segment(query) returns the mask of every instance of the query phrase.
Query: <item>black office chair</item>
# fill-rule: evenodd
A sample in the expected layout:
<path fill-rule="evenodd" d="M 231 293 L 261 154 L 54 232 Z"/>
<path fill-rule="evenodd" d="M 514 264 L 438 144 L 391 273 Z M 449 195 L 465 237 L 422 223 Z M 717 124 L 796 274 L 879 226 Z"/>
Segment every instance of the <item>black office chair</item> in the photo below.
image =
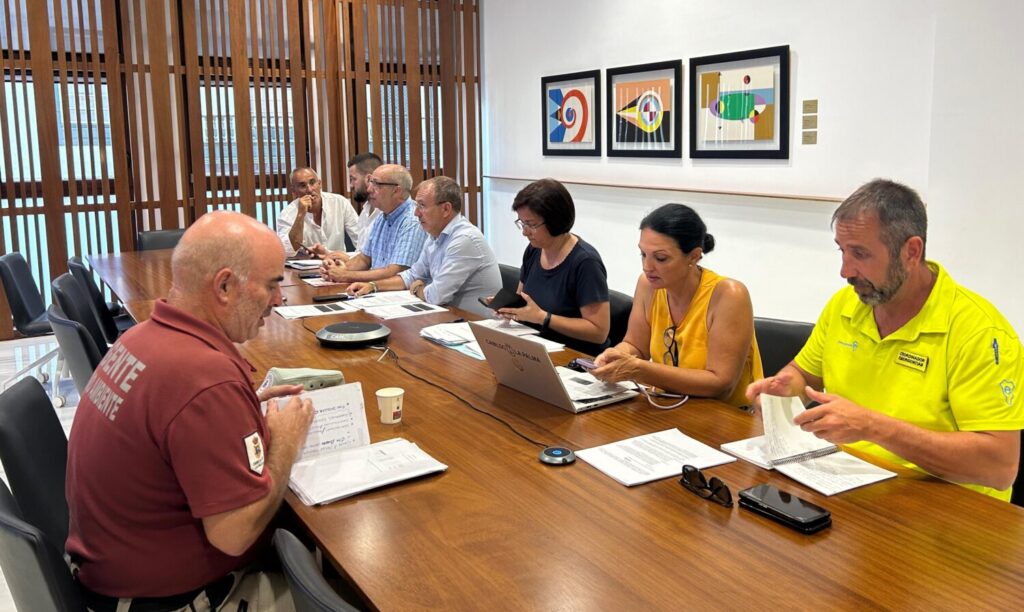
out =
<path fill-rule="evenodd" d="M 83 291 L 89 299 L 91 309 L 98 322 L 107 344 L 113 344 L 121 333 L 136 323 L 129 315 L 121 313 L 120 304 L 104 302 L 100 289 L 79 257 L 73 257 L 68 260 L 69 270 Z"/>
<path fill-rule="evenodd" d="M 186 229 L 169 229 L 167 230 L 139 231 L 137 243 L 139 251 L 166 249 L 175 248 Z"/>
<path fill-rule="evenodd" d="M 45 305 L 33 278 L 28 263 L 20 253 L 13 252 L 0 256 L 0 277 L 13 317 L 14 327 L 23 335 L 29 337 L 51 334 L 51 330 L 46 314 Z M 58 360 L 58 373 L 63 367 L 58 348 L 47 352 L 19 370 L 5 380 L 0 390 L 5 389 L 11 383 L 34 369 L 39 368 L 39 378 L 45 383 L 49 375 L 42 371 L 42 366 L 56 356 Z M 57 395 L 59 374 L 54 380 L 52 392 Z"/>
<path fill-rule="evenodd" d="M 31 378 L 24 378 L 0 396 L 0 458 L 12 491 L 25 520 L 39 528 L 53 542 L 63 546 L 68 534 L 69 514 L 65 494 L 67 451 L 68 442 L 55 411 L 39 382 Z"/>
<path fill-rule="evenodd" d="M 628 328 L 628 324 L 633 302 L 631 297 L 623 293 L 610 289 L 609 291 L 611 322 L 609 337 L 610 346 L 614 346 L 621 342 L 625 336 Z"/>
<path fill-rule="evenodd" d="M 1014 483 L 1010 502 L 1016 505 L 1024 507 L 1024 430 L 1021 431 L 1021 450 L 1019 458 L 1019 464 L 1018 473 Z"/>
<path fill-rule="evenodd" d="M 754 322 L 755 333 L 760 351 L 763 369 L 765 376 L 772 376 L 788 364 L 797 355 L 804 345 L 812 332 L 814 325 L 810 323 L 776 319 L 755 317 Z"/>
<path fill-rule="evenodd" d="M 18 610 L 80 611 L 85 609 L 81 590 L 71 574 L 61 552 L 62 545 L 58 548 L 54 541 L 36 527 L 23 520 L 18 506 L 7 486 L 0 482 L 0 564 L 14 603 Z"/>
<path fill-rule="evenodd" d="M 84 326 L 92 339 L 101 356 L 105 356 L 108 349 L 108 343 L 87 296 L 76 279 L 69 273 L 64 273 L 51 282 L 53 302 L 58 305 L 64 316 Z"/>
<path fill-rule="evenodd" d="M 504 264 L 499 264 L 499 268 L 502 281 L 502 287 L 508 291 L 515 293 L 517 291 L 520 278 L 520 268 L 515 266 Z"/>
<path fill-rule="evenodd" d="M 57 304 L 52 304 L 47 312 L 61 351 L 64 357 L 65 364 L 71 375 L 80 396 L 84 393 L 85 388 L 92 376 L 102 357 L 92 338 L 83 325 L 66 317 Z"/>
<path fill-rule="evenodd" d="M 346 601 L 330 587 L 320 571 L 312 554 L 292 533 L 284 529 L 276 529 L 272 539 L 290 588 L 296 611 L 301 612 L 345 612 L 359 610 Z"/>

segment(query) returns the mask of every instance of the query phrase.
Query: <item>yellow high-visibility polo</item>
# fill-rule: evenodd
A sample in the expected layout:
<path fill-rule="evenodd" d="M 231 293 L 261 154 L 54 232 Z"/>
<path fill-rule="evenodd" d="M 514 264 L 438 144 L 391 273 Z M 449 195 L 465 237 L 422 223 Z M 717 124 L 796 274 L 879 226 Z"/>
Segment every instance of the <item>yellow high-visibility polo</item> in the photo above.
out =
<path fill-rule="evenodd" d="M 900 329 L 881 340 L 871 307 L 862 303 L 851 285 L 841 289 L 826 305 L 808 341 L 794 361 L 802 370 L 822 378 L 826 392 L 840 395 L 860 405 L 933 431 L 1000 431 L 1024 429 L 1024 403 L 1020 399 L 1024 377 L 1024 359 L 1019 338 L 1005 318 L 985 299 L 957 284 L 939 264 L 927 262 L 938 278 L 920 312 Z M 917 466 L 874 443 L 863 441 L 848 445 L 913 469 Z M 1000 491 L 988 487 L 965 485 L 972 489 L 1003 500 L 1010 500 L 1011 489 Z"/>

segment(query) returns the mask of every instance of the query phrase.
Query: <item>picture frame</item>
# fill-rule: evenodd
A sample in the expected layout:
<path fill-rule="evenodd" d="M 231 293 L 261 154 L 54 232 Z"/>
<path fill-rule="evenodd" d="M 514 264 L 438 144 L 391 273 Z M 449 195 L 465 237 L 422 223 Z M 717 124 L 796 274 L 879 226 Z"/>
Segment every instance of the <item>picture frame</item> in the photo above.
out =
<path fill-rule="evenodd" d="M 690 59 L 689 154 L 691 158 L 789 159 L 790 101 L 790 51 L 788 45 L 699 57 Z"/>
<path fill-rule="evenodd" d="M 579 72 L 541 77 L 542 155 L 585 156 L 600 156 L 601 130 L 600 98 L 601 70 L 589 70 Z"/>
<path fill-rule="evenodd" d="M 682 158 L 682 59 L 658 62 L 613 68 L 606 70 L 607 153 L 608 157 L 649 157 Z"/>

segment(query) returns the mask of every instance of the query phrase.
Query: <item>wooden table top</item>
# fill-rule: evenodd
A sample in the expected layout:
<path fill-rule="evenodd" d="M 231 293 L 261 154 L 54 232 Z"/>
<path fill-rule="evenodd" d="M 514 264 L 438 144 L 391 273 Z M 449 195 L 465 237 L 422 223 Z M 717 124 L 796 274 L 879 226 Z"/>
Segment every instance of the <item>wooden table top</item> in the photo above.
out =
<path fill-rule="evenodd" d="M 369 606 L 387 610 L 484 609 L 875 608 L 918 609 L 1015 608 L 1024 596 L 1024 513 L 1022 509 L 912 471 L 896 469 L 900 477 L 828 498 L 783 476 L 739 461 L 705 471 L 724 480 L 733 492 L 766 481 L 831 510 L 833 527 L 807 537 L 736 507 L 727 509 L 691 494 L 672 478 L 627 489 L 582 461 L 558 468 L 539 463 L 537 448 L 445 392 L 408 375 L 374 349 L 335 350 L 320 348 L 312 332 L 333 321 L 370 319 L 361 313 L 290 321 L 272 314 L 259 336 L 241 347 L 261 376 L 271 366 L 341 369 L 348 382 L 361 382 L 373 441 L 402 436 L 450 467 L 445 473 L 399 484 L 320 507 L 305 507 L 289 492 L 287 502 L 306 532 Z M 523 434 L 543 443 L 581 449 L 674 427 L 712 446 L 761 433 L 760 421 L 721 402 L 693 399 L 679 409 L 664 411 L 652 408 L 641 398 L 575 415 L 496 384 L 486 364 L 419 338 L 419 328 L 455 318 L 449 313 L 386 321 L 392 332 L 390 343 L 404 369 L 509 422 Z M 128 253 L 90 261 L 121 299 L 140 302 L 162 296 L 148 291 L 169 286 L 168 257 L 159 255 Z M 373 391 L 386 385 L 407 389 L 403 421 L 396 426 L 379 424 Z M 290 304 L 308 303 L 311 294 L 336 292 L 295 282 L 284 289 Z M 553 353 L 555 363 L 567 363 L 571 353 Z"/>

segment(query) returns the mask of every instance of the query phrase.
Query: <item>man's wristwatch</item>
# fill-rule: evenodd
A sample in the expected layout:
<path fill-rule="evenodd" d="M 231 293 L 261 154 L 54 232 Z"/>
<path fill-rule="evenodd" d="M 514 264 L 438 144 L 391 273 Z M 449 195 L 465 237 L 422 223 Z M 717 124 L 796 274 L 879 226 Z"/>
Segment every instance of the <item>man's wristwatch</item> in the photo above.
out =
<path fill-rule="evenodd" d="M 377 285 L 375 281 L 370 281 L 369 284 L 371 288 L 371 293 L 376 293 L 378 290 Z"/>
<path fill-rule="evenodd" d="M 541 331 L 544 332 L 548 331 L 552 316 L 551 312 L 547 312 L 547 313 L 544 319 L 541 327 Z"/>

